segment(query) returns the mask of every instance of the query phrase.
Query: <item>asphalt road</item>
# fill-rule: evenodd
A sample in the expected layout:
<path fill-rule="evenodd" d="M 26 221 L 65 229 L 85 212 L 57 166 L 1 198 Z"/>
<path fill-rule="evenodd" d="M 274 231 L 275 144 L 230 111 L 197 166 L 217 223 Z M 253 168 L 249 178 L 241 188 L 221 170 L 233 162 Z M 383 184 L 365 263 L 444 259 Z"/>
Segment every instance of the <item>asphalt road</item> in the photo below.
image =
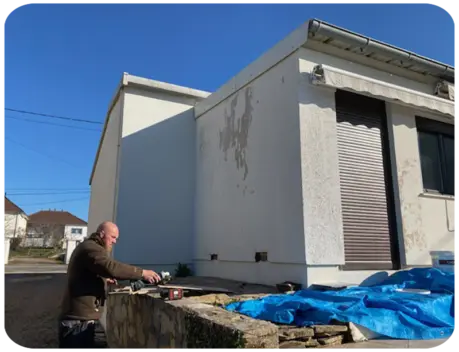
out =
<path fill-rule="evenodd" d="M 67 271 L 67 265 L 61 264 L 9 264 L 5 266 L 5 275 L 12 274 L 65 274 Z"/>
<path fill-rule="evenodd" d="M 4 276 L 5 284 L 5 330 L 10 339 L 21 346 L 29 348 L 54 348 L 58 347 L 57 334 L 57 324 L 60 305 L 66 282 L 66 274 L 17 274 L 11 273 Z"/>
<path fill-rule="evenodd" d="M 5 274 L 65 274 L 67 271 L 67 265 L 63 264 L 51 259 L 43 258 L 37 258 L 18 257 L 14 258 L 11 258 L 8 264 L 5 265 Z"/>

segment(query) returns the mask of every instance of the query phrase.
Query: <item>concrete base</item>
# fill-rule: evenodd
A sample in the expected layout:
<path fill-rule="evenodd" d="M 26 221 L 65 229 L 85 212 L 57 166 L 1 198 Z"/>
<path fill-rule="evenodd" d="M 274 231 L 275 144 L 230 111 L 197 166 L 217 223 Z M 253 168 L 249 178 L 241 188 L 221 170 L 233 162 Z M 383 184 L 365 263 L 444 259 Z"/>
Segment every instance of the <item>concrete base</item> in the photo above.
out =
<path fill-rule="evenodd" d="M 4 264 L 8 264 L 8 259 L 10 255 L 10 239 L 8 238 L 0 238 L 0 266 Z"/>
<path fill-rule="evenodd" d="M 350 349 L 359 348 L 371 348 L 369 349 L 378 348 L 387 348 L 391 349 L 400 348 L 431 348 L 436 347 L 441 345 L 447 341 L 447 339 L 439 339 L 435 340 L 372 340 L 364 342 L 358 343 L 349 343 L 337 346 L 333 346 L 332 348 L 352 348 Z"/>

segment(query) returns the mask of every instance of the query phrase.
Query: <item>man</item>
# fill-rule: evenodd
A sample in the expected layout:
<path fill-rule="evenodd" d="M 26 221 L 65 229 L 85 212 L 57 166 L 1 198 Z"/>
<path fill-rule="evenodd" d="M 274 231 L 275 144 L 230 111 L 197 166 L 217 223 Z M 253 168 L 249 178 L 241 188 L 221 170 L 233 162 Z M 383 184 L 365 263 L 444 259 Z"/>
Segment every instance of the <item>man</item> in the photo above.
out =
<path fill-rule="evenodd" d="M 63 299 L 61 313 L 59 319 L 59 348 L 92 348 L 97 347 L 95 341 L 95 330 L 99 323 L 104 305 L 107 283 L 116 283 L 116 280 L 133 280 L 142 279 L 152 283 L 160 281 L 159 275 L 153 271 L 143 269 L 116 261 L 110 257 L 110 252 L 119 237 L 118 227 L 113 222 L 105 222 L 99 225 L 97 231 L 75 248 L 69 263 L 67 273 L 67 285 Z"/>

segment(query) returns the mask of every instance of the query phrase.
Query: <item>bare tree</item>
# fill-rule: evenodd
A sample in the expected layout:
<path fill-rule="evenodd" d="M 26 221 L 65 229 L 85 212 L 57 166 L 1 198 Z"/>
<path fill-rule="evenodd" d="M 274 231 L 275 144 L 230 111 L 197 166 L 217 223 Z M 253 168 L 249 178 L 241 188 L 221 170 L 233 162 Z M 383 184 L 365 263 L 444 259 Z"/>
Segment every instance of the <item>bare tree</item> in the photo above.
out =
<path fill-rule="evenodd" d="M 18 222 L 18 216 L 20 215 L 4 214 L 4 224 L 5 232 L 4 234 L 6 238 L 24 237 L 25 235 L 25 229 L 22 228 L 17 226 Z"/>
<path fill-rule="evenodd" d="M 64 234 L 65 226 L 58 224 L 43 224 L 29 223 L 27 229 L 27 237 L 31 239 L 32 238 L 41 239 L 41 241 L 35 241 L 38 242 L 42 242 L 42 247 L 52 247 L 56 249 L 61 249 L 63 244 L 64 238 Z"/>

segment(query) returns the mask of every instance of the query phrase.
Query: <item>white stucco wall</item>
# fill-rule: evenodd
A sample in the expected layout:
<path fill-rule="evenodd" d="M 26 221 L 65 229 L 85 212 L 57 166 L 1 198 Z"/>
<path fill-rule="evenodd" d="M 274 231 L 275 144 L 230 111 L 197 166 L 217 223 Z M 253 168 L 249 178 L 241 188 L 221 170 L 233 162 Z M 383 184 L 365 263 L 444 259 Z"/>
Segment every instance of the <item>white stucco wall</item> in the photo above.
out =
<path fill-rule="evenodd" d="M 404 250 L 402 262 L 409 266 L 432 264 L 430 252 L 435 251 L 454 251 L 454 197 L 423 194 L 423 185 L 416 122 L 415 116 L 436 117 L 423 112 L 417 111 L 393 104 L 388 104 L 389 117 L 393 129 L 392 133 L 397 169 L 398 197 L 400 201 L 400 212 L 401 218 L 399 229 L 403 234 L 403 244 Z"/>
<path fill-rule="evenodd" d="M 296 55 L 292 55 L 210 110 L 197 118 L 197 129 L 196 228 L 195 264 L 198 275 L 206 275 L 264 283 L 274 283 L 285 280 L 305 281 L 305 257 L 302 212 L 299 116 L 297 99 L 298 63 Z M 267 252 L 269 262 L 255 262 L 255 252 Z M 210 261 L 210 254 L 218 254 L 218 262 Z"/>
<path fill-rule="evenodd" d="M 433 90 L 433 80 L 416 74 L 406 76 L 396 75 L 398 69 L 391 69 L 387 73 L 388 65 L 371 63 L 374 67 L 364 65 L 365 60 L 357 59 L 349 53 L 344 54 L 345 58 L 341 58 L 313 50 L 302 48 L 299 53 L 300 59 L 299 65 L 302 78 L 299 90 L 304 207 L 305 221 L 307 274 L 309 283 L 328 283 L 332 282 L 359 283 L 375 271 L 341 271 L 336 264 L 342 263 L 344 259 L 342 236 L 342 219 L 340 213 L 340 198 L 338 161 L 336 143 L 336 120 L 334 90 L 312 86 L 308 83 L 308 76 L 315 64 L 324 64 L 354 73 L 422 92 L 432 94 Z M 394 191 L 397 200 L 399 193 L 401 203 L 396 204 L 398 216 L 399 240 L 401 247 L 402 264 L 413 265 L 431 265 L 430 251 L 445 250 L 454 251 L 454 199 L 434 198 L 422 195 L 422 183 L 418 144 L 414 118 L 416 114 L 427 117 L 433 117 L 429 113 L 417 111 L 413 108 L 387 103 L 387 114 L 390 127 L 391 160 L 393 172 L 395 178 Z M 315 220 L 314 227 L 308 228 L 308 218 Z M 336 50 L 329 51 L 336 54 Z"/>
<path fill-rule="evenodd" d="M 79 241 L 79 240 L 83 240 L 87 235 L 87 226 L 75 225 L 66 225 L 64 231 L 65 238 L 69 239 L 73 239 Z M 81 235 L 72 234 L 72 229 L 75 229 L 81 229 L 82 233 Z"/>
<path fill-rule="evenodd" d="M 8 238 L 0 237 L 0 275 L 4 274 L 3 273 L 2 269 L 2 265 L 7 264 L 8 264 L 8 260 L 10 255 L 10 248 L 11 240 Z"/>
<path fill-rule="evenodd" d="M 88 230 L 90 233 L 94 232 L 99 224 L 104 221 L 114 221 L 114 211 L 115 189 L 117 164 L 120 130 L 122 103 L 123 96 L 121 95 L 116 102 L 110 114 L 104 137 L 92 181 L 88 220 Z"/>
<path fill-rule="evenodd" d="M 114 252 L 115 259 L 157 270 L 167 269 L 173 272 L 178 262 L 192 264 L 193 203 L 195 176 L 195 125 L 193 109 L 196 99 L 164 92 L 154 92 L 128 87 L 125 94 L 120 161 L 116 220 L 120 230 L 120 236 Z"/>
<path fill-rule="evenodd" d="M 20 237 L 25 235 L 27 226 L 27 217 L 22 214 L 4 214 L 5 233 L 5 237 Z"/>

